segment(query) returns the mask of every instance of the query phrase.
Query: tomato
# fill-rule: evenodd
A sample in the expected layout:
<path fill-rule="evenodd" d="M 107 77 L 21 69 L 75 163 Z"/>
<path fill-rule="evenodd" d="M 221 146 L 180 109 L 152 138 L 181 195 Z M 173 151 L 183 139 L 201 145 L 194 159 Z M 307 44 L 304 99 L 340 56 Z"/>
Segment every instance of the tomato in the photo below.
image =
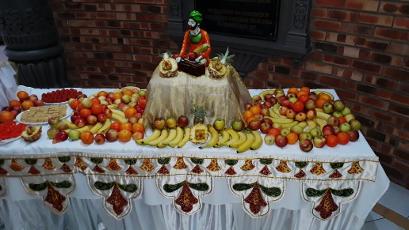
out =
<path fill-rule="evenodd" d="M 267 135 L 276 137 L 278 135 L 281 133 L 281 129 L 277 128 L 273 128 L 269 130 L 267 134 Z"/>
<path fill-rule="evenodd" d="M 121 129 L 121 123 L 120 123 L 116 121 L 112 122 L 112 123 L 110 128 L 115 130 L 119 132 Z"/>
<path fill-rule="evenodd" d="M 341 132 L 337 134 L 337 139 L 339 144 L 346 145 L 349 141 L 349 135 L 345 132 Z"/>
<path fill-rule="evenodd" d="M 22 101 L 27 100 L 29 98 L 29 94 L 27 92 L 23 91 L 19 91 L 17 94 L 17 96 L 21 102 Z"/>
<path fill-rule="evenodd" d="M 299 91 L 297 94 L 297 96 L 298 98 L 302 96 L 302 95 L 306 95 L 309 96 L 309 92 L 303 91 Z"/>
<path fill-rule="evenodd" d="M 302 112 L 304 109 L 304 103 L 303 103 L 300 101 L 295 101 L 297 102 L 293 103 L 292 109 L 296 112 Z"/>
<path fill-rule="evenodd" d="M 100 91 L 100 93 L 99 91 L 97 95 L 98 97 L 103 96 L 107 97 L 108 95 L 109 94 L 105 91 Z"/>
<path fill-rule="evenodd" d="M 326 137 L 326 144 L 330 147 L 334 147 L 338 144 L 338 140 L 337 136 L 333 135 L 329 135 L 327 136 Z"/>
<path fill-rule="evenodd" d="M 295 144 L 298 140 L 298 134 L 293 132 L 289 133 L 287 136 L 288 144 Z"/>
<path fill-rule="evenodd" d="M 88 145 L 93 143 L 94 142 L 94 138 L 92 133 L 89 131 L 85 131 L 80 134 L 80 138 L 82 142 L 83 143 Z"/>
<path fill-rule="evenodd" d="M 90 114 L 91 116 L 91 112 L 92 113 L 90 109 L 84 108 L 83 107 L 80 111 L 80 116 L 83 118 L 87 118 Z"/>
<path fill-rule="evenodd" d="M 121 130 L 118 134 L 118 140 L 121 142 L 127 142 L 131 139 L 132 135 L 131 131 L 127 130 L 123 129 L 125 130 Z"/>
<path fill-rule="evenodd" d="M 72 99 L 69 104 L 71 108 L 71 109 L 75 110 L 79 107 L 80 101 L 77 99 Z"/>
<path fill-rule="evenodd" d="M 100 104 L 93 104 L 91 108 L 92 114 L 96 115 L 104 113 L 104 107 Z"/>

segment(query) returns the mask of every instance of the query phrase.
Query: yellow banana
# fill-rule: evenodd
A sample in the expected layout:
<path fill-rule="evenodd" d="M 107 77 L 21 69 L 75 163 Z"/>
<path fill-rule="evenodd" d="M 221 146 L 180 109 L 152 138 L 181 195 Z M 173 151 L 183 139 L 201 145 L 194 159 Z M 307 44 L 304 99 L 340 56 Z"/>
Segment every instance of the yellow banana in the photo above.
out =
<path fill-rule="evenodd" d="M 158 138 L 159 138 L 159 137 L 161 133 L 161 131 L 157 129 L 155 129 L 152 134 L 151 136 L 147 137 L 141 141 L 141 144 L 146 144 Z"/>
<path fill-rule="evenodd" d="M 258 131 L 252 131 L 253 134 L 255 138 L 254 139 L 253 143 L 252 143 L 250 148 L 253 150 L 259 149 L 261 146 L 263 142 L 260 134 Z"/>
<path fill-rule="evenodd" d="M 166 139 L 165 139 L 157 145 L 160 148 L 162 148 L 168 145 L 169 143 L 170 142 L 175 139 L 176 135 L 177 134 L 176 129 L 170 129 L 169 134 Z"/>
<path fill-rule="evenodd" d="M 208 128 L 211 135 L 211 137 L 209 141 L 208 141 L 206 145 L 198 147 L 201 148 L 205 148 L 214 147 L 218 142 L 219 138 L 219 134 L 215 128 L 213 126 L 209 125 Z"/>
<path fill-rule="evenodd" d="M 225 143 L 226 146 L 231 146 L 229 145 L 239 140 L 239 136 L 237 132 L 234 130 L 230 128 L 230 129 L 227 130 L 228 133 L 230 137 L 230 140 Z"/>
<path fill-rule="evenodd" d="M 265 95 L 270 94 L 274 94 L 275 90 L 276 89 L 267 89 L 269 90 L 265 90 L 258 95 L 263 99 L 261 100 L 265 100 L 264 97 Z"/>
<path fill-rule="evenodd" d="M 330 115 L 320 111 L 316 111 L 316 117 L 322 119 L 326 121 L 327 119 L 331 117 Z"/>
<path fill-rule="evenodd" d="M 161 132 L 161 134 L 158 138 L 146 143 L 147 144 L 152 146 L 156 146 L 157 145 L 161 142 L 163 141 L 168 137 L 169 133 L 167 129 L 163 129 Z"/>
<path fill-rule="evenodd" d="M 312 120 L 308 120 L 307 123 L 309 125 L 306 125 L 312 128 L 314 128 L 318 125 L 317 124 L 316 122 Z"/>
<path fill-rule="evenodd" d="M 104 134 L 109 130 L 112 123 L 110 119 L 107 119 L 104 123 L 102 127 L 97 131 L 98 134 L 102 133 Z"/>
<path fill-rule="evenodd" d="M 102 127 L 102 123 L 99 122 L 95 124 L 90 130 L 90 131 L 92 134 L 96 134 L 98 130 Z"/>
<path fill-rule="evenodd" d="M 226 141 L 227 143 L 230 137 L 230 135 L 226 130 L 222 130 L 221 138 L 220 136 L 217 144 L 217 147 L 221 147 L 221 146 L 225 145 Z"/>
<path fill-rule="evenodd" d="M 66 119 L 62 121 L 66 124 L 69 129 L 78 129 L 78 127 L 70 121 Z"/>
<path fill-rule="evenodd" d="M 299 123 L 298 126 L 301 126 L 299 127 L 304 128 L 308 125 L 307 122 L 303 121 Z"/>
<path fill-rule="evenodd" d="M 322 129 L 327 123 L 327 121 L 319 118 L 316 118 L 315 120 L 317 124 L 318 122 L 318 126 L 319 124 L 321 131 Z"/>
<path fill-rule="evenodd" d="M 280 124 L 280 127 L 283 128 L 290 128 L 298 124 L 300 122 L 296 121 L 293 121 L 293 122 L 285 124 Z"/>
<path fill-rule="evenodd" d="M 241 153 L 246 151 L 249 150 L 253 143 L 255 139 L 255 137 L 252 132 L 248 132 L 247 134 L 246 132 L 246 141 L 241 144 L 237 149 L 237 153 Z"/>
<path fill-rule="evenodd" d="M 293 119 L 283 118 L 275 118 L 265 117 L 268 118 L 274 122 L 272 123 L 284 124 L 288 124 L 293 122 L 294 121 Z"/>
<path fill-rule="evenodd" d="M 87 131 L 91 130 L 90 129 L 90 126 L 84 126 L 81 128 L 75 129 L 81 133 Z"/>
<path fill-rule="evenodd" d="M 107 106 L 110 110 L 111 108 L 111 111 L 115 109 L 117 109 L 118 106 L 116 104 L 112 104 Z"/>
<path fill-rule="evenodd" d="M 235 148 L 237 148 L 247 140 L 247 137 L 245 133 L 241 131 L 239 133 L 238 131 L 239 138 L 238 140 L 230 144 L 230 147 Z"/>
<path fill-rule="evenodd" d="M 113 119 L 121 123 L 127 123 L 128 121 L 125 117 L 119 116 L 121 115 L 115 114 L 113 112 L 112 116 L 112 120 Z"/>
<path fill-rule="evenodd" d="M 173 147 L 173 148 L 177 146 L 178 143 L 182 140 L 183 136 L 184 133 L 182 128 L 178 127 L 177 126 L 176 132 L 176 136 L 173 140 L 169 142 L 169 146 Z"/>
<path fill-rule="evenodd" d="M 120 111 L 122 110 L 115 109 L 110 110 L 112 111 L 112 114 L 116 114 L 120 116 L 125 118 L 125 116 L 124 112 Z"/>
<path fill-rule="evenodd" d="M 179 142 L 177 146 L 179 147 L 177 148 L 180 148 L 184 146 L 189 140 L 190 136 L 190 133 L 191 129 L 189 128 L 185 128 L 185 133 L 183 139 Z"/>

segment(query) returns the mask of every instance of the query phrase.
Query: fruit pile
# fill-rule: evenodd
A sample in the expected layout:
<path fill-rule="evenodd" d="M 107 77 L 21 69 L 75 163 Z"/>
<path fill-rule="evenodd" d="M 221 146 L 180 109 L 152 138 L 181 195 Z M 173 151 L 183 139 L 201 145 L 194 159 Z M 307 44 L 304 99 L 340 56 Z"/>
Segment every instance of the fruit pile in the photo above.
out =
<path fill-rule="evenodd" d="M 264 139 L 265 143 L 270 145 L 275 144 L 280 147 L 284 147 L 288 144 L 295 144 L 298 142 L 301 150 L 307 152 L 311 151 L 312 147 L 321 148 L 326 145 L 333 148 L 339 144 L 344 145 L 351 141 L 356 141 L 359 137 L 358 131 L 361 127 L 360 123 L 351 112 L 350 108 L 346 107 L 342 101 L 334 99 L 332 95 L 326 92 L 311 92 L 307 86 L 300 89 L 294 88 L 290 88 L 286 95 L 282 89 L 264 91 L 253 98 L 253 104 L 246 104 L 246 111 L 242 114 L 247 127 L 252 130 L 259 130 L 266 135 Z"/>
<path fill-rule="evenodd" d="M 168 146 L 173 148 L 182 147 L 189 141 L 195 144 L 201 144 L 198 148 L 210 148 L 227 147 L 234 148 L 239 153 L 241 153 L 251 149 L 254 150 L 260 148 L 263 142 L 262 138 L 259 132 L 257 131 L 244 130 L 244 123 L 238 120 L 232 123 L 232 128 L 225 128 L 225 121 L 222 119 L 218 119 L 211 125 L 204 125 L 203 121 L 200 117 L 195 117 L 195 124 L 192 128 L 188 128 L 189 122 L 188 118 L 185 116 L 180 116 L 177 120 L 174 118 L 163 119 L 161 118 L 157 118 L 152 125 L 153 131 L 152 135 L 144 139 L 136 142 L 139 144 L 154 146 L 161 148 Z M 202 114 L 202 112 L 196 111 L 196 114 Z"/>
<path fill-rule="evenodd" d="M 18 124 L 12 121 L 7 121 L 9 122 L 1 123 L 0 126 L 0 131 L 1 129 L 0 136 L 0 140 L 4 140 L 18 137 L 23 133 L 26 127 L 26 125 L 22 124 Z"/>
<path fill-rule="evenodd" d="M 97 144 L 103 144 L 105 141 L 112 142 L 119 140 L 121 142 L 127 142 L 132 139 L 137 140 L 143 139 L 145 130 L 141 118 L 147 102 L 146 95 L 146 91 L 138 88 L 131 88 L 127 87 L 113 92 L 109 92 L 101 91 L 94 95 L 88 98 L 78 98 L 69 100 L 69 106 L 74 110 L 73 114 L 69 120 L 49 119 L 50 129 L 47 131 L 49 139 L 53 139 L 53 143 L 61 142 L 68 139 L 72 141 L 81 140 L 83 144 L 89 145 L 95 142 Z"/>
<path fill-rule="evenodd" d="M 43 101 L 37 99 L 39 98 L 35 95 L 29 95 L 27 92 L 23 91 L 19 91 L 17 94 L 18 101 L 17 99 L 9 101 L 9 106 L 3 108 L 1 112 L 0 113 L 0 123 L 8 122 L 13 121 L 18 114 L 23 110 L 27 110 L 34 106 L 40 106 L 44 105 Z"/>
<path fill-rule="evenodd" d="M 83 95 L 83 93 L 74 89 L 60 89 L 46 93 L 43 93 L 42 96 L 42 101 L 46 103 L 58 103 L 67 102 L 69 99 L 78 98 Z"/>

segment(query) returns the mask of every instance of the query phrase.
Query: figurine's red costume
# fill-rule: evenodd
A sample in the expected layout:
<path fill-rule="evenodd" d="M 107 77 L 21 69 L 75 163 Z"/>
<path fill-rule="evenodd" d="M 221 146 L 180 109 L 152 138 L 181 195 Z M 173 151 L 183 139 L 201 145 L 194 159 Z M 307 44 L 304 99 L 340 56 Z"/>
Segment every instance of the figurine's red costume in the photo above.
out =
<path fill-rule="evenodd" d="M 189 30 L 186 31 L 184 37 L 181 50 L 180 52 L 180 56 L 184 57 L 188 55 L 189 53 L 194 51 L 197 48 L 202 46 L 207 43 L 208 47 L 206 51 L 202 53 L 198 53 L 197 56 L 201 56 L 207 60 L 207 63 L 209 63 L 210 53 L 211 53 L 210 40 L 208 33 L 204 30 L 200 28 L 200 32 L 198 35 L 194 36 L 191 35 Z"/>

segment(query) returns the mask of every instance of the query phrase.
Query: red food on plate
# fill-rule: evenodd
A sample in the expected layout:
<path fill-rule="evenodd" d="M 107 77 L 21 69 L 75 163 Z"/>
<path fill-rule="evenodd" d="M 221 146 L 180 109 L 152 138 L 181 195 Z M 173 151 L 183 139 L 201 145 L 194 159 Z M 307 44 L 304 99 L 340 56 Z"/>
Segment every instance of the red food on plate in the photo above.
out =
<path fill-rule="evenodd" d="M 18 137 L 22 134 L 26 127 L 26 125 L 19 123 L 21 124 L 17 124 L 13 121 L 9 122 L 7 122 L 0 124 L 0 140 L 4 140 Z"/>
<path fill-rule="evenodd" d="M 46 93 L 43 93 L 42 96 L 42 101 L 46 103 L 60 103 L 65 102 L 72 98 L 77 98 L 83 94 L 81 91 L 77 91 L 76 89 L 60 89 Z"/>

